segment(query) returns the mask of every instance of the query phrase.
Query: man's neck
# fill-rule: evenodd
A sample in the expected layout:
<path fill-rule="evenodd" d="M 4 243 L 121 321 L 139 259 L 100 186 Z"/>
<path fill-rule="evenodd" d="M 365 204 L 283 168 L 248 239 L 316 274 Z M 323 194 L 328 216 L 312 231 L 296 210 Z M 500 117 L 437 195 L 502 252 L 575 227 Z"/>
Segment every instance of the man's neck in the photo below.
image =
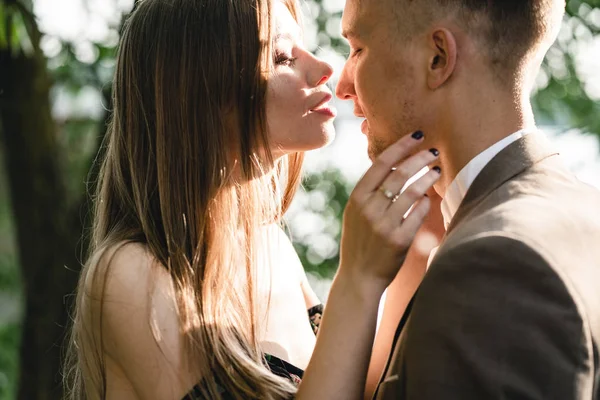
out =
<path fill-rule="evenodd" d="M 517 101 L 481 95 L 477 97 L 470 97 L 470 101 L 464 102 L 455 101 L 453 106 L 449 107 L 443 117 L 444 122 L 437 127 L 436 145 L 441 152 L 440 161 L 442 171 L 442 178 L 436 186 L 436 191 L 443 197 L 447 188 L 461 171 L 471 160 L 491 146 L 506 137 L 520 130 L 535 128 L 535 121 L 528 98 Z"/>

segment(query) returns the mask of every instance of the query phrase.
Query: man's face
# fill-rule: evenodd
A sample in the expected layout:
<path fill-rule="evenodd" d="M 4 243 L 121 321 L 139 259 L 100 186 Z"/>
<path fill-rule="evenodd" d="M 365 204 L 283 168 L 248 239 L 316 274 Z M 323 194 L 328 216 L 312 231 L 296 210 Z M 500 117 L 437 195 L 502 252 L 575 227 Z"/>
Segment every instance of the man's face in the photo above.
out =
<path fill-rule="evenodd" d="M 396 24 L 402 23 L 389 8 L 389 2 L 382 0 L 360 0 L 347 0 L 342 20 L 342 29 L 351 47 L 351 52 L 342 72 L 335 94 L 341 99 L 354 101 L 354 115 L 366 118 L 362 125 L 362 131 L 367 136 L 369 144 L 369 155 L 372 159 L 405 134 L 420 129 L 416 107 L 424 95 L 425 81 L 417 73 L 419 65 L 423 65 L 424 60 L 410 40 L 401 38 L 396 31 Z"/>

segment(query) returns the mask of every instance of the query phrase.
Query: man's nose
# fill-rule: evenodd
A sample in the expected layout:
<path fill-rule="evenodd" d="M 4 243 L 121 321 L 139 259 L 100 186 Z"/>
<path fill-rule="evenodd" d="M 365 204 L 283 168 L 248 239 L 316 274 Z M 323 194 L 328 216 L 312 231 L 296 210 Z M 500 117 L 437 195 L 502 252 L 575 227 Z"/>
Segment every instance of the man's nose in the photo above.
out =
<path fill-rule="evenodd" d="M 343 69 L 336 87 L 336 95 L 339 99 L 344 100 L 350 100 L 356 96 L 353 80 L 351 75 L 347 63 Z"/>

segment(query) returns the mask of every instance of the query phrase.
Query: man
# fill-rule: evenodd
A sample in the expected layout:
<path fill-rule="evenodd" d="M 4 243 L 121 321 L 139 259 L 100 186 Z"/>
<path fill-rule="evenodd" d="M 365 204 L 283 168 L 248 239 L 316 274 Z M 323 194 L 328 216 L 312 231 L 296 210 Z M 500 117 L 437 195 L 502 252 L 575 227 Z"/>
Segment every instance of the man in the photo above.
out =
<path fill-rule="evenodd" d="M 352 50 L 337 87 L 337 96 L 354 102 L 356 115 L 365 118 L 362 129 L 369 139 L 369 152 L 372 158 L 398 139 L 398 134 L 419 130 L 425 132 L 424 148 L 439 148 L 442 177 L 435 189 L 443 197 L 442 210 L 447 232 L 410 306 L 399 323 L 390 357 L 374 397 L 378 399 L 600 399 L 600 214 L 600 193 L 576 180 L 536 128 L 529 97 L 543 57 L 557 36 L 565 6 L 564 0 L 418 0 L 347 0 L 341 24 Z"/>

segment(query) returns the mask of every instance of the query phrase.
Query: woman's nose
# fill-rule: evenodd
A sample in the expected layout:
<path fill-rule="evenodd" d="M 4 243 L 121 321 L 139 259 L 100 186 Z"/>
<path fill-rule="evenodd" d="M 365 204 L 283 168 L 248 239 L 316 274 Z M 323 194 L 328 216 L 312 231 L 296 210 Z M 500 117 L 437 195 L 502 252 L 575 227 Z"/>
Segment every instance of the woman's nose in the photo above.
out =
<path fill-rule="evenodd" d="M 329 81 L 329 80 L 333 74 L 333 70 L 332 66 L 328 63 L 315 57 L 315 60 L 319 63 L 318 68 L 315 68 L 314 74 L 310 82 L 315 86 L 319 86 L 324 84 Z"/>

